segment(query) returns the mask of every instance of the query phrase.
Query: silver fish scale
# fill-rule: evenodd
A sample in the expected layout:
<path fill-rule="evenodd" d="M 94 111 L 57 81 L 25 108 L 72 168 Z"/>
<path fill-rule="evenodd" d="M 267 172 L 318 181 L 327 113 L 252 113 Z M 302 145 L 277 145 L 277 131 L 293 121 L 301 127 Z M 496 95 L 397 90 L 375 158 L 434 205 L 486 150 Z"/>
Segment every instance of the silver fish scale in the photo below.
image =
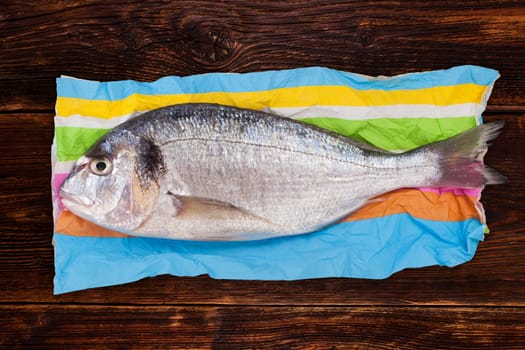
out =
<path fill-rule="evenodd" d="M 231 107 L 203 104 L 185 104 L 177 105 L 151 113 L 148 118 L 138 118 L 136 123 L 128 125 L 127 129 L 138 135 L 147 135 L 159 145 L 186 138 L 191 139 L 223 140 L 231 142 L 250 143 L 268 147 L 277 150 L 282 149 L 314 154 L 341 161 L 350 161 L 364 164 L 368 163 L 367 154 L 350 140 L 333 133 L 290 120 L 262 112 L 243 110 Z M 347 155 L 351 152 L 354 156 L 351 161 Z M 154 122 L 148 122 L 149 118 L 153 118 Z"/>
<path fill-rule="evenodd" d="M 487 149 L 487 143 L 499 134 L 502 123 L 484 124 L 445 141 L 438 142 L 401 154 L 393 154 L 304 123 L 261 112 L 209 104 L 182 104 L 151 111 L 120 125 L 108 133 L 79 160 L 61 188 L 60 193 L 64 205 L 75 214 L 103 226 L 134 235 L 199 240 L 247 240 L 304 233 L 319 229 L 343 217 L 361 206 L 372 197 L 398 188 L 419 186 L 480 188 L 485 184 L 504 183 L 505 177 L 483 165 L 483 156 Z"/>
<path fill-rule="evenodd" d="M 236 223 L 240 229 L 278 234 L 282 235 L 284 230 L 291 234 L 313 231 L 342 217 L 362 205 L 370 197 L 397 188 L 422 183 L 427 175 L 419 171 L 405 172 L 408 167 L 421 165 L 421 159 L 410 159 L 406 156 L 393 156 L 361 149 L 352 141 L 339 135 L 287 119 L 260 112 L 246 111 L 224 106 L 199 104 L 174 106 L 157 111 L 126 126 L 133 134 L 151 138 L 160 148 L 167 169 L 161 185 L 163 194 L 169 192 L 177 195 L 206 198 L 229 203 L 265 220 L 255 223 Z M 156 230 L 166 223 L 149 222 L 148 230 Z"/>

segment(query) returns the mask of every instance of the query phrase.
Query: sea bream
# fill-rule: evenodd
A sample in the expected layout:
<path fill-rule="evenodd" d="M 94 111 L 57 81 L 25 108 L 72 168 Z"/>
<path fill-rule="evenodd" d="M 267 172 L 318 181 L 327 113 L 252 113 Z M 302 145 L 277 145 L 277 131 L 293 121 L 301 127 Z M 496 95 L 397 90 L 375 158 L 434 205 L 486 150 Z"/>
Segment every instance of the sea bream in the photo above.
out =
<path fill-rule="evenodd" d="M 249 240 L 307 233 L 318 230 L 339 220 L 381 194 L 404 187 L 444 187 L 481 188 L 485 185 L 505 182 L 505 177 L 483 165 L 483 157 L 487 150 L 487 142 L 495 138 L 503 126 L 501 122 L 483 124 L 456 136 L 403 153 L 391 153 L 306 123 L 263 112 L 213 104 L 179 104 L 147 112 L 114 128 L 99 140 L 77 163 L 59 191 L 63 204 L 75 214 L 104 227 L 133 235 L 190 240 Z"/>

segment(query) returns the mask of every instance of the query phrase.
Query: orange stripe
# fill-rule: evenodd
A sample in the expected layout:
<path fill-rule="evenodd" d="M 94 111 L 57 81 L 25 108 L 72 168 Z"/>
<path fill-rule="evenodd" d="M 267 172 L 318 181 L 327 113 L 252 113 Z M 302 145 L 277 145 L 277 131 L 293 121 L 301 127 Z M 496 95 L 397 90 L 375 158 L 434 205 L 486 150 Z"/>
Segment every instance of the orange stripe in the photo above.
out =
<path fill-rule="evenodd" d="M 463 221 L 471 218 L 475 218 L 484 221 L 477 209 L 477 198 L 473 196 L 466 196 L 456 195 L 452 192 L 437 193 L 420 191 L 416 189 L 401 189 L 378 197 L 341 221 L 344 222 L 375 218 L 390 215 L 406 213 L 418 218 L 440 221 Z M 107 237 L 133 237 L 101 227 L 74 215 L 71 211 L 65 210 L 60 214 L 55 227 L 55 232 L 76 236 Z"/>
<path fill-rule="evenodd" d="M 106 237 L 131 237 L 131 236 L 104 228 L 77 216 L 68 210 L 64 210 L 59 216 L 55 225 L 55 231 L 59 233 L 75 236 Z"/>
<path fill-rule="evenodd" d="M 473 196 L 464 196 L 456 195 L 452 192 L 437 193 L 433 192 L 425 192 L 415 189 L 401 189 L 378 197 L 371 202 L 341 221 L 353 221 L 373 218 L 396 214 L 407 213 L 415 217 L 423 219 L 441 221 L 462 221 L 473 218 L 484 220 L 476 208 L 477 204 L 477 198 Z"/>

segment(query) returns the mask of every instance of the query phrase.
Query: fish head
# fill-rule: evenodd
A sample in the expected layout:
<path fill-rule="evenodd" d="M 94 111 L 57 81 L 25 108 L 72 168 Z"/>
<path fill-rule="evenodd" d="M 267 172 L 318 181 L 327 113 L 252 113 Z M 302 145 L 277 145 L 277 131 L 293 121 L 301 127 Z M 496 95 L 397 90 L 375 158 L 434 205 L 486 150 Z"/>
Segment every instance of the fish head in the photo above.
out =
<path fill-rule="evenodd" d="M 145 172 L 144 155 L 140 153 L 143 147 L 141 142 L 134 139 L 117 140 L 113 137 L 108 137 L 103 139 L 77 161 L 73 169 L 61 187 L 60 194 L 64 206 L 75 214 L 99 225 L 124 232 L 129 233 L 141 225 L 147 218 L 158 200 L 159 188 L 158 181 Z M 149 163 L 155 161 L 150 159 Z"/>

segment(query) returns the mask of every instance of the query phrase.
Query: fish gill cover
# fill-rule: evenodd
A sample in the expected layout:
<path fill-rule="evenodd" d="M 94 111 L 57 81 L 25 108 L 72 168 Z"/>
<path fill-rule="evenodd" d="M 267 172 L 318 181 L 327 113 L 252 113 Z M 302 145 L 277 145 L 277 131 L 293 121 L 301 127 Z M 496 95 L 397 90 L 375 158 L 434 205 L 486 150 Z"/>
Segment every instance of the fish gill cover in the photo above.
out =
<path fill-rule="evenodd" d="M 453 188 L 433 189 L 429 188 L 403 189 L 384 195 L 384 200 L 371 203 L 336 224 L 310 234 L 248 242 L 195 242 L 152 238 L 132 237 L 97 226 L 74 215 L 61 205 L 58 190 L 76 160 L 99 138 L 115 126 L 146 111 L 173 104 L 189 102 L 206 102 L 267 111 L 295 119 L 299 119 L 390 151 L 402 151 L 451 137 L 482 123 L 482 115 L 496 79 L 500 76 L 497 71 L 477 66 L 460 66 L 445 70 L 408 74 L 392 77 L 375 78 L 319 67 L 240 74 L 216 73 L 182 77 L 169 76 L 151 83 L 131 81 L 97 82 L 65 77 L 58 78 L 54 141 L 52 147 L 55 268 L 54 292 L 58 294 L 84 289 L 126 283 L 157 275 L 194 276 L 204 274 L 223 279 L 282 280 L 330 277 L 385 278 L 402 269 L 434 265 L 455 266 L 471 259 L 486 230 L 483 208 L 479 202 L 481 190 Z"/>

